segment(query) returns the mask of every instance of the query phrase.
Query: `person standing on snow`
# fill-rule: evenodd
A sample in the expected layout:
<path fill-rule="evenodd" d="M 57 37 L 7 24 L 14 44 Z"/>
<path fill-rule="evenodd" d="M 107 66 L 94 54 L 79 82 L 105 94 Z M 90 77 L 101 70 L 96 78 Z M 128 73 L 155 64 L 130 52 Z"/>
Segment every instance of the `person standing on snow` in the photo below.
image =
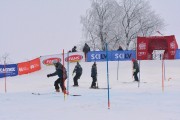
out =
<path fill-rule="evenodd" d="M 97 69 L 96 62 L 94 62 L 93 66 L 92 64 L 91 73 L 92 81 L 91 88 L 97 88 L 96 84 L 97 80 Z"/>
<path fill-rule="evenodd" d="M 132 60 L 133 64 L 133 72 L 134 80 L 138 82 L 139 80 L 137 75 L 139 72 L 139 65 L 137 61 L 136 59 L 135 61 L 134 57 Z"/>
<path fill-rule="evenodd" d="M 78 61 L 77 64 L 74 69 L 73 71 L 73 75 L 75 72 L 76 74 L 73 79 L 74 81 L 74 85 L 72 86 L 77 87 L 79 86 L 78 83 L 78 78 L 79 80 L 82 74 L 82 68 L 80 64 L 79 63 Z"/>
<path fill-rule="evenodd" d="M 86 42 L 83 48 L 83 50 L 85 57 L 85 61 L 87 57 L 87 54 L 90 50 L 90 48 Z"/>
<path fill-rule="evenodd" d="M 58 75 L 59 78 L 54 82 L 54 84 L 56 92 L 60 92 L 59 88 L 62 87 L 61 88 L 62 92 L 66 94 L 66 88 L 64 84 L 64 83 L 67 78 L 67 74 L 66 69 L 61 63 L 57 61 L 53 61 L 53 65 L 55 66 L 56 71 L 53 73 L 47 75 L 48 78 L 54 76 Z M 60 83 L 60 87 L 59 86 Z"/>

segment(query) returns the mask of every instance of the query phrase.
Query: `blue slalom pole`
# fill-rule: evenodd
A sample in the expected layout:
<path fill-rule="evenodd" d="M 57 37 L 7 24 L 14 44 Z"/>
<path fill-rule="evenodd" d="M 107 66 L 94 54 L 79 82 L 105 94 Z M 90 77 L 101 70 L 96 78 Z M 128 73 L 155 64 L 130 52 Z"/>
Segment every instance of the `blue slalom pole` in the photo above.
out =
<path fill-rule="evenodd" d="M 107 68 L 107 80 L 108 94 L 108 109 L 110 109 L 110 94 L 109 89 L 110 91 L 109 86 L 109 72 L 108 68 L 109 70 L 108 65 L 108 51 L 107 42 L 106 45 L 106 54 Z"/>

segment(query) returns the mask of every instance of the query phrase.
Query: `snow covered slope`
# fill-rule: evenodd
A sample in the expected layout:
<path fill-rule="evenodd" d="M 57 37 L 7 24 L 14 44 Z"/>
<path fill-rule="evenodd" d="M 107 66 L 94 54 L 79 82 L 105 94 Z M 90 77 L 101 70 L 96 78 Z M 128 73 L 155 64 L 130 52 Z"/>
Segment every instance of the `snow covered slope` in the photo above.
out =
<path fill-rule="evenodd" d="M 141 82 L 140 84 L 133 82 L 132 73 L 132 65 L 131 61 L 119 61 L 119 70 L 118 67 L 118 62 L 109 62 L 109 67 L 110 95 L 110 109 L 108 109 L 108 91 L 104 89 L 89 89 L 92 79 L 90 76 L 92 63 L 80 63 L 83 68 L 83 73 L 81 78 L 79 81 L 79 87 L 72 87 L 73 83 L 73 79 L 72 72 L 75 64 L 70 64 L 69 81 L 69 90 L 70 94 L 79 94 L 83 96 L 65 96 L 61 93 L 54 93 L 54 81 L 58 78 L 56 77 L 47 78 L 46 75 L 55 71 L 54 67 L 47 67 L 37 72 L 25 75 L 14 77 L 10 77 L 6 78 L 7 82 L 7 93 L 4 92 L 4 78 L 0 78 L 0 120 L 54 120 L 59 119 L 70 120 L 70 119 L 87 120 L 125 120 L 179 120 L 180 116 L 180 69 L 179 71 L 180 61 L 176 60 L 165 60 L 165 72 L 164 91 L 162 91 L 162 61 L 140 61 L 140 78 Z M 106 62 L 97 62 L 98 76 L 98 87 L 107 87 L 107 73 Z M 40 93 L 45 93 L 42 95 L 32 95 L 33 92 Z"/>

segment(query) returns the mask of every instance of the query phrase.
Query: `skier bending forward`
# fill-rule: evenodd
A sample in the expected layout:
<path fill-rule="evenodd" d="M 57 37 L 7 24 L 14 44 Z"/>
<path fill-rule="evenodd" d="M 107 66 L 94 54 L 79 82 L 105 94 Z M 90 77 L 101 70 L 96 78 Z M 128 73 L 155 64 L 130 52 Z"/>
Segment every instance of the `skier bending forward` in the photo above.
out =
<path fill-rule="evenodd" d="M 53 61 L 53 65 L 55 66 L 56 71 L 53 73 L 47 75 L 47 77 L 50 77 L 58 75 L 59 78 L 54 82 L 54 84 L 56 92 L 60 92 L 60 89 L 58 89 L 61 87 L 63 93 L 67 94 L 65 85 L 64 84 L 64 83 L 67 78 L 67 73 L 66 69 L 61 63 L 57 61 Z M 59 86 L 60 83 L 60 87 Z"/>

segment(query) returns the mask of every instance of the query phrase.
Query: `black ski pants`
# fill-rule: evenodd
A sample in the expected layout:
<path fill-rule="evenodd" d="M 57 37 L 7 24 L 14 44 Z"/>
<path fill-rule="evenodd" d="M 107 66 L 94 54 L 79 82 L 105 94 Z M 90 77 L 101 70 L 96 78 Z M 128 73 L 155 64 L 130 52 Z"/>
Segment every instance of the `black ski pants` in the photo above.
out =
<path fill-rule="evenodd" d="M 66 88 L 64 85 L 64 80 L 62 78 L 58 78 L 54 83 L 54 84 L 56 90 L 60 88 L 61 87 L 62 92 L 63 91 L 67 89 Z M 60 83 L 60 87 L 59 86 Z"/>
<path fill-rule="evenodd" d="M 139 81 L 138 77 L 137 73 L 138 75 L 138 72 L 134 72 L 133 76 L 134 74 L 134 79 L 135 81 Z"/>
<path fill-rule="evenodd" d="M 78 79 L 80 78 L 81 74 L 82 73 L 76 73 L 76 74 L 73 79 L 74 81 L 74 85 L 78 85 Z"/>
<path fill-rule="evenodd" d="M 92 77 L 92 82 L 91 87 L 96 87 L 97 77 L 95 76 Z"/>

